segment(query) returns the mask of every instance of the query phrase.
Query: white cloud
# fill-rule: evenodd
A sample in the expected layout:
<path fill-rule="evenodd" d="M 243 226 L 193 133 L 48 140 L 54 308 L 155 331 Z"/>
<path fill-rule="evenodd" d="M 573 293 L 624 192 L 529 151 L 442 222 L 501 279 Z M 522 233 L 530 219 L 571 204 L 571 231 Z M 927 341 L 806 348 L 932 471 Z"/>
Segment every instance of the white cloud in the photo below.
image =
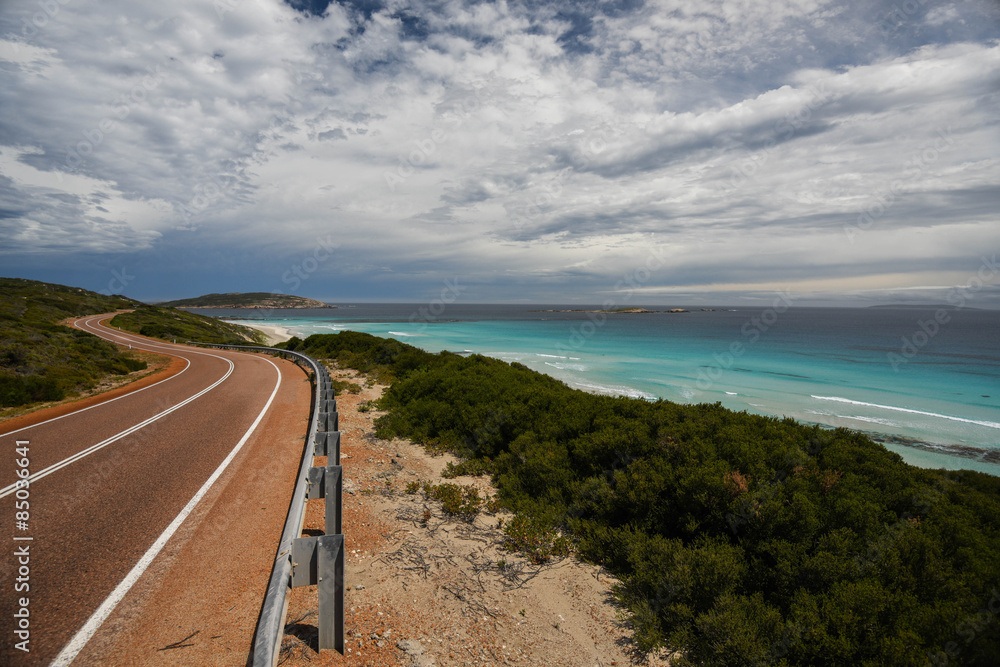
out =
<path fill-rule="evenodd" d="M 20 252 L 115 251 L 134 251 L 151 247 L 160 234 L 157 230 L 174 214 L 165 201 L 125 195 L 110 182 L 96 180 L 87 176 L 39 170 L 21 160 L 25 155 L 37 154 L 37 150 L 0 147 L 0 175 L 7 183 L 0 183 L 3 200 L 22 210 L 0 221 L 0 227 L 9 238 L 9 248 Z"/>
<path fill-rule="evenodd" d="M 178 229 L 197 230 L 190 243 L 266 249 L 277 265 L 322 234 L 334 233 L 356 267 L 393 277 L 385 289 L 412 290 L 444 273 L 460 273 L 485 286 L 495 282 L 547 289 L 602 289 L 651 246 L 671 248 L 674 259 L 659 285 L 765 284 L 791 277 L 833 281 L 848 275 L 902 275 L 955 270 L 978 245 L 1000 241 L 994 230 L 999 178 L 995 121 L 1000 45 L 977 32 L 914 43 L 911 33 L 891 38 L 872 27 L 872 8 L 816 0 L 758 3 L 667 0 L 625 12 L 578 7 L 589 19 L 579 23 L 563 5 L 527 7 L 514 3 L 393 3 L 369 18 L 333 3 L 323 17 L 308 17 L 275 0 L 248 2 L 219 16 L 211 2 L 108 2 L 100 8 L 70 2 L 30 37 L 20 28 L 35 6 L 24 2 L 0 11 L 0 101 L 19 112 L 0 121 L 2 246 L 7 252 L 61 252 L 86 235 L 85 250 L 118 253 L 149 247 L 171 254 L 186 244 Z M 927 25 L 959 25 L 950 13 L 928 12 Z M 869 210 L 882 212 L 852 234 L 849 229 Z M 340 264 L 323 267 L 333 281 Z"/>

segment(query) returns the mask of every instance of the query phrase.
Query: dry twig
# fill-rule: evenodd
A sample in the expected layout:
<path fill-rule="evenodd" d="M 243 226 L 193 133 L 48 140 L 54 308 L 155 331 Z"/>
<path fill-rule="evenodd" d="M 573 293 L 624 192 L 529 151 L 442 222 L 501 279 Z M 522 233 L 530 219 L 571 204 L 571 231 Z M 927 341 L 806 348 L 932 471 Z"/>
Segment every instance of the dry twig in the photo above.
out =
<path fill-rule="evenodd" d="M 186 644 L 185 642 L 200 633 L 200 630 L 198 630 L 179 641 L 158 649 L 158 651 L 162 651 L 193 646 L 195 644 Z"/>

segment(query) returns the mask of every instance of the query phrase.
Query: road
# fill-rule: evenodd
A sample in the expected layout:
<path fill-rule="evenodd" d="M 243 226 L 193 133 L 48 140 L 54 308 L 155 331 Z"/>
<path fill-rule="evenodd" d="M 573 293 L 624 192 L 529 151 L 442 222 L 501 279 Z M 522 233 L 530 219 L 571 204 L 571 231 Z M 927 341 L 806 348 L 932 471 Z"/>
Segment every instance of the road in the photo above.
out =
<path fill-rule="evenodd" d="M 99 323 L 105 315 L 79 319 L 73 325 L 118 343 L 175 357 L 185 363 L 179 373 L 123 396 L 8 433 L 0 424 L 0 509 L 8 545 L 0 559 L 0 663 L 18 665 L 73 664 L 244 664 L 250 646 L 254 625 L 275 554 L 308 427 L 310 392 L 306 374 L 292 363 L 267 356 L 173 345 L 110 329 Z M 19 470 L 30 472 L 28 489 L 16 489 Z"/>

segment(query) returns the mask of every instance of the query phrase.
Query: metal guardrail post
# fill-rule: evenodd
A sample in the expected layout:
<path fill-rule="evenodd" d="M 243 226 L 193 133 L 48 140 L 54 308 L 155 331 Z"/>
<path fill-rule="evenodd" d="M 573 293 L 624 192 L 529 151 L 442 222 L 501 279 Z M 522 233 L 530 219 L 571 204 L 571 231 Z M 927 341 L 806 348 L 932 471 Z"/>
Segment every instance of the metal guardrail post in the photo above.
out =
<path fill-rule="evenodd" d="M 316 434 L 314 456 L 327 456 L 329 461 L 339 465 L 340 459 L 340 431 L 322 432 Z"/>
<path fill-rule="evenodd" d="M 318 559 L 317 568 L 321 574 L 318 583 L 319 649 L 331 648 L 345 654 L 344 624 L 345 582 L 343 576 L 329 576 L 322 573 L 343 573 L 345 563 L 345 543 L 343 534 L 321 536 L 317 541 Z"/>
<path fill-rule="evenodd" d="M 318 427 L 317 425 L 318 430 L 328 432 L 339 431 L 339 414 L 336 412 L 319 412 Z"/>
<path fill-rule="evenodd" d="M 274 667 L 278 664 L 289 588 L 298 585 L 317 585 L 319 600 L 319 650 L 332 648 L 344 654 L 345 540 L 341 533 L 342 489 L 343 470 L 340 464 L 340 437 L 334 392 L 329 374 L 316 360 L 298 352 L 269 347 L 213 344 L 186 341 L 190 344 L 226 349 L 276 353 L 312 369 L 315 375 L 312 417 L 289 509 L 256 628 L 252 657 L 252 667 Z M 336 464 L 325 469 L 322 493 L 327 497 L 326 536 L 301 538 L 312 460 L 318 453 L 321 442 L 327 456 L 333 455 Z M 320 424 L 321 409 L 325 407 L 323 420 Z M 328 534 L 335 529 L 338 534 Z"/>
<path fill-rule="evenodd" d="M 318 586 L 319 626 L 319 650 L 332 648 L 344 654 L 344 599 L 345 587 L 343 578 L 330 574 L 343 571 L 345 558 L 344 536 L 340 534 L 297 538 L 293 544 L 291 560 L 293 564 L 291 583 L 293 587 L 309 585 Z"/>
<path fill-rule="evenodd" d="M 343 481 L 343 468 L 339 465 L 331 465 L 326 468 L 325 481 L 325 495 L 326 499 L 325 518 L 325 531 L 327 535 L 342 535 Z"/>

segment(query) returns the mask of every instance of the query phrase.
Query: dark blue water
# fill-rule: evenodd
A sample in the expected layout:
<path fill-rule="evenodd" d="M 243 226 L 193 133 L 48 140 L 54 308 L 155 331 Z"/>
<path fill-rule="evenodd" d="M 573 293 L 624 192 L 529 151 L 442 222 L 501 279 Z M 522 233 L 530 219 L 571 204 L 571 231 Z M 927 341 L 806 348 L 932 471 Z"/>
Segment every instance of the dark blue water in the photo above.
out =
<path fill-rule="evenodd" d="M 1000 466 L 972 458 L 955 458 L 956 446 L 1000 451 L 1000 312 L 949 308 L 862 309 L 784 308 L 780 302 L 771 308 L 739 308 L 679 313 L 613 314 L 545 311 L 582 308 L 578 306 L 463 305 L 438 302 L 429 304 L 355 304 L 332 310 L 254 312 L 257 322 L 283 326 L 299 336 L 350 329 L 395 338 L 428 350 L 470 351 L 519 362 L 588 391 L 694 403 L 719 401 L 728 408 L 862 430 L 881 438 L 912 463 L 937 467 L 972 468 L 1000 474 Z M 246 318 L 248 311 L 199 311 Z M 922 448 L 892 444 L 893 440 L 911 441 Z"/>

